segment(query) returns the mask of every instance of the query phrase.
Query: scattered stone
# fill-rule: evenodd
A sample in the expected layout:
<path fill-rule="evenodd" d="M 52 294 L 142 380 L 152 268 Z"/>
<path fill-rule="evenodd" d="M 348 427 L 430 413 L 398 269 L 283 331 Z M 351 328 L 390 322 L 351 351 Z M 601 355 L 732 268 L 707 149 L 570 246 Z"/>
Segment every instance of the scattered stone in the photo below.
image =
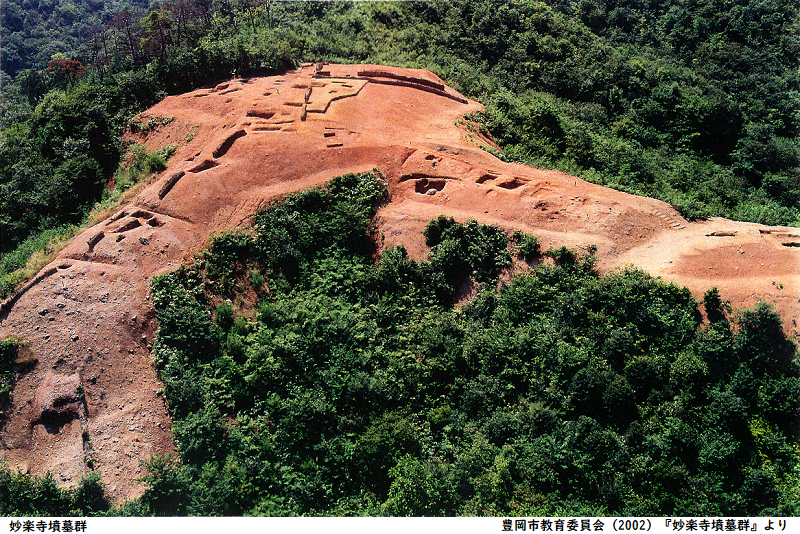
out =
<path fill-rule="evenodd" d="M 62 303 L 57 303 L 56 306 L 60 309 L 62 309 L 66 307 L 66 304 Z"/>
<path fill-rule="evenodd" d="M 148 245 L 149 244 L 149 240 L 143 237 L 140 237 L 139 239 L 140 243 L 144 245 Z"/>
<path fill-rule="evenodd" d="M 71 339 L 74 342 L 78 340 L 79 338 L 80 337 L 76 334 L 72 336 Z"/>
<path fill-rule="evenodd" d="M 45 308 L 43 309 L 42 309 L 38 312 L 40 316 L 42 316 L 46 315 L 49 311 L 49 310 Z"/>

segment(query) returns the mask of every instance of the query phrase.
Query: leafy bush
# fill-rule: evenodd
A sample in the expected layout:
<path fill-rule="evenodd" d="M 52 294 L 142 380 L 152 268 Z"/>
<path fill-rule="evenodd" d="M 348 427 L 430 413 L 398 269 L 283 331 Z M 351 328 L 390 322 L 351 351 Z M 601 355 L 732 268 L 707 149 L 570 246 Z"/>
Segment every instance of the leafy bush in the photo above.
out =
<path fill-rule="evenodd" d="M 772 311 L 762 306 L 704 326 L 690 292 L 631 268 L 601 276 L 592 267 L 592 256 L 554 248 L 555 264 L 542 263 L 502 285 L 487 284 L 461 309 L 441 293 L 457 267 L 465 275 L 496 272 L 509 243 L 500 229 L 443 218 L 434 219 L 424 232 L 431 247 L 428 261 L 414 262 L 402 248 L 385 250 L 376 261 L 371 247 L 339 241 L 337 235 L 372 237 L 371 206 L 382 196 L 371 188 L 373 175 L 363 175 L 286 198 L 258 216 L 256 236 L 223 235 L 197 265 L 154 280 L 152 290 L 160 325 L 154 349 L 174 420 L 181 459 L 152 459 L 145 495 L 131 513 L 185 514 L 507 514 L 523 509 L 551 513 L 676 513 L 681 510 L 752 515 L 790 507 L 799 486 L 790 473 L 796 463 L 797 395 L 796 351 L 783 335 Z M 268 291 L 262 294 L 254 320 L 220 299 L 221 286 L 210 283 L 224 262 L 247 258 L 249 268 L 231 271 L 232 288 L 242 284 L 253 271 L 266 273 Z M 274 259 L 288 249 L 296 260 L 292 276 Z M 279 246 L 267 220 L 281 228 L 285 241 Z M 768 460 L 770 475 L 754 474 Z M 706 295 L 707 311 L 720 296 Z M 707 480 L 721 480 L 720 486 L 708 487 Z"/>
<path fill-rule="evenodd" d="M 540 245 L 537 237 L 517 230 L 512 235 L 511 240 L 516 243 L 515 253 L 527 262 L 533 262 L 540 254 Z"/>
<path fill-rule="evenodd" d="M 496 279 L 501 269 L 510 265 L 510 258 L 504 233 L 496 227 L 479 224 L 473 219 L 462 225 L 458 224 L 450 217 L 441 216 L 428 224 L 425 230 L 426 243 L 431 249 L 430 258 L 431 264 L 435 269 L 445 273 L 453 284 L 464 275 L 473 275 L 478 283 L 485 283 Z"/>
<path fill-rule="evenodd" d="M 14 471 L 4 464 L 0 464 L 0 492 L 3 496 L 0 506 L 0 513 L 7 517 L 34 516 L 50 517 L 57 516 L 103 516 L 111 507 L 100 479 L 99 473 L 92 472 L 82 478 L 73 489 L 61 489 L 49 472 L 40 477 Z"/>

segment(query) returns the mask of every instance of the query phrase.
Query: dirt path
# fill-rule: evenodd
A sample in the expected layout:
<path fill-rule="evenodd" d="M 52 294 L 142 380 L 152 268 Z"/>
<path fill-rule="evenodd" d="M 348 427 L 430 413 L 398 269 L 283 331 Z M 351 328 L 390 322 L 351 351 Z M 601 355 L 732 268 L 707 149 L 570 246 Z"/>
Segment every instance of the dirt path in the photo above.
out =
<path fill-rule="evenodd" d="M 309 65 L 283 76 L 231 81 L 164 100 L 145 113 L 150 116 L 171 117 L 175 120 L 139 139 L 153 149 L 175 142 L 180 145 L 167 170 L 118 213 L 78 236 L 41 274 L 47 275 L 7 305 L 0 323 L 0 335 L 14 335 L 27 341 L 9 420 L 2 432 L 1 458 L 13 466 L 38 474 L 49 471 L 66 484 L 75 483 L 91 466 L 99 471 L 115 499 L 140 495 L 141 462 L 154 453 L 173 451 L 169 419 L 149 350 L 156 326 L 148 292 L 150 278 L 190 260 L 204 246 L 212 233 L 248 223 L 252 213 L 282 195 L 325 182 L 336 175 L 378 168 L 389 181 L 391 202 L 378 213 L 385 246 L 403 244 L 416 259 L 426 255 L 422 230 L 430 219 L 442 214 L 533 232 L 544 245 L 596 246 L 601 270 L 633 263 L 667 280 L 688 285 L 698 298 L 711 286 L 719 287 L 723 298 L 737 305 L 749 305 L 759 298 L 775 303 L 791 333 L 796 329 L 800 265 L 799 231 L 720 220 L 690 224 L 665 203 L 595 186 L 565 174 L 501 162 L 478 147 L 489 143 L 456 121 L 481 106 L 457 93 L 428 71 L 377 66 Z M 85 393 L 85 402 L 77 392 L 79 384 Z"/>

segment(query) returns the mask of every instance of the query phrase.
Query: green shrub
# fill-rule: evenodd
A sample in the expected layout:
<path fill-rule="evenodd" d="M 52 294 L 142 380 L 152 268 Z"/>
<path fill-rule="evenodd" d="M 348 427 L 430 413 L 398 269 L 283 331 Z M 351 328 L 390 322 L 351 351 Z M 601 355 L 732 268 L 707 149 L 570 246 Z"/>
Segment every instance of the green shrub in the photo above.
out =
<path fill-rule="evenodd" d="M 7 517 L 31 516 L 35 517 L 96 516 L 103 515 L 110 509 L 110 502 L 105 493 L 105 489 L 100 481 L 100 473 L 92 472 L 82 478 L 73 489 L 64 489 L 59 487 L 49 472 L 40 477 L 13 471 L 3 462 L 0 466 L 0 494 L 4 495 L 0 503 L 0 513 Z"/>
<path fill-rule="evenodd" d="M 538 258 L 540 254 L 540 245 L 537 237 L 517 230 L 512 236 L 512 241 L 516 243 L 516 248 L 515 253 L 527 262 L 531 262 Z"/>
<path fill-rule="evenodd" d="M 463 225 L 445 217 L 432 220 L 425 232 L 431 246 L 428 261 L 413 262 L 402 248 L 389 249 L 376 259 L 372 248 L 338 241 L 343 234 L 372 240 L 371 207 L 376 197 L 359 189 L 365 182 L 351 178 L 348 187 L 320 188 L 288 197 L 259 215 L 256 238 L 234 233 L 218 240 L 198 264 L 154 280 L 151 288 L 160 328 L 153 350 L 165 388 L 182 458 L 153 464 L 139 512 L 145 513 L 329 515 L 379 510 L 394 514 L 510 513 L 522 509 L 661 514 L 689 508 L 696 513 L 790 509 L 796 486 L 780 484 L 796 464 L 797 354 L 769 308 L 743 311 L 737 320 L 703 324 L 691 292 L 630 268 L 601 275 L 593 269 L 593 258 L 562 247 L 548 251 L 556 263 L 543 262 L 503 284 L 484 283 L 474 298 L 458 309 L 453 304 L 454 284 L 470 276 L 490 282 L 509 258 L 508 241 L 523 242 L 526 237 L 469 221 Z M 222 285 L 210 283 L 226 266 L 246 258 L 246 268 L 230 270 L 231 287 L 239 287 L 255 272 L 264 273 L 271 292 L 261 297 L 254 320 L 237 312 L 229 302 L 218 305 Z M 698 496 L 691 491 L 709 479 L 724 481 L 732 490 Z M 275 258 L 287 250 L 296 261 L 291 281 Z M 748 475 L 769 460 L 776 478 Z M 719 307 L 720 295 L 708 294 L 706 310 Z M 277 227 L 286 241 L 274 242 Z M 767 496 L 754 498 L 759 487 Z"/>

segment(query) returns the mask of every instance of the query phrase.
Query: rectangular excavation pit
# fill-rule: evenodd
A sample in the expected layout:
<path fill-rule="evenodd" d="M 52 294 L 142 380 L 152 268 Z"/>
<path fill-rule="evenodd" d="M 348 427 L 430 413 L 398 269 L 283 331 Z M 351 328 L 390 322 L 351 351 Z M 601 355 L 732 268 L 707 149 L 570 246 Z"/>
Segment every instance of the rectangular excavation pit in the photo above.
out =
<path fill-rule="evenodd" d="M 185 171 L 180 171 L 172 175 L 164 184 L 161 188 L 158 194 L 159 199 L 163 199 L 180 179 L 185 175 Z"/>
<path fill-rule="evenodd" d="M 252 128 L 252 131 L 257 132 L 261 132 L 280 131 L 282 126 L 275 124 L 276 125 L 269 124 L 271 125 L 257 125 Z"/>
<path fill-rule="evenodd" d="M 126 210 L 122 210 L 113 215 L 109 220 L 109 222 L 114 222 L 128 215 Z"/>
<path fill-rule="evenodd" d="M 423 78 L 398 74 L 389 71 L 371 70 L 358 71 L 357 75 L 361 77 L 374 78 L 372 77 L 386 78 L 417 84 L 444 91 L 445 87 L 444 84 Z"/>
<path fill-rule="evenodd" d="M 254 117 L 264 119 L 270 119 L 276 114 L 276 110 L 264 110 L 252 109 L 247 112 L 247 117 Z"/>
<path fill-rule="evenodd" d="M 134 218 L 149 219 L 153 217 L 153 214 L 142 210 L 135 210 L 130 216 Z"/>
<path fill-rule="evenodd" d="M 212 155 L 215 158 L 219 158 L 225 155 L 232 146 L 236 140 L 246 135 L 246 132 L 243 128 L 229 135 L 213 152 Z"/>
<path fill-rule="evenodd" d="M 137 219 L 132 219 L 121 226 L 114 231 L 116 233 L 121 233 L 129 231 L 142 226 L 141 222 Z"/>
<path fill-rule="evenodd" d="M 101 241 L 105 236 L 105 235 L 103 231 L 101 231 L 90 238 L 87 242 L 90 251 L 92 251 L 95 245 Z"/>
<path fill-rule="evenodd" d="M 518 179 L 514 178 L 515 179 L 506 180 L 496 183 L 497 186 L 505 189 L 512 190 L 520 187 L 524 185 L 524 183 Z"/>
<path fill-rule="evenodd" d="M 215 167 L 219 165 L 219 163 L 213 160 L 209 159 L 205 159 L 197 165 L 189 169 L 189 172 L 198 173 Z"/>
<path fill-rule="evenodd" d="M 446 184 L 446 180 L 442 179 L 432 179 L 424 178 L 419 180 L 415 184 L 415 192 L 422 194 L 431 194 L 430 191 L 434 190 L 438 192 L 443 190 Z"/>

